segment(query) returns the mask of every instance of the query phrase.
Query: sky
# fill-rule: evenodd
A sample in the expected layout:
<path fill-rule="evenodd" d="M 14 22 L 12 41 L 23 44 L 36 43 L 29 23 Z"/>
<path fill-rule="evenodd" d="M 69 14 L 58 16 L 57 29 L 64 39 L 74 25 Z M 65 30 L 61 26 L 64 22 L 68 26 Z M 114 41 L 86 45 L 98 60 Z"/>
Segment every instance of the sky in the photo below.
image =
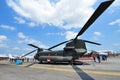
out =
<path fill-rule="evenodd" d="M 26 44 L 33 44 L 38 46 L 42 48 L 48 48 L 57 44 L 63 41 L 75 38 L 75 37 L 80 30 L 84 25 L 95 10 L 99 5 L 102 2 L 106 0 L 0 0 L 0 54 L 2 55 L 6 55 L 10 54 L 15 55 L 21 55 L 29 52 L 33 50 L 34 50 L 34 48 Z M 119 52 L 120 52 L 120 36 L 119 38 L 120 32 L 120 0 L 115 0 L 113 4 L 92 24 L 79 38 L 103 44 L 99 46 L 98 45 L 88 44 L 89 43 L 86 44 L 88 52 L 90 50 L 113 50 Z M 65 45 L 62 45 L 58 47 L 53 50 L 59 50 L 63 49 Z"/>

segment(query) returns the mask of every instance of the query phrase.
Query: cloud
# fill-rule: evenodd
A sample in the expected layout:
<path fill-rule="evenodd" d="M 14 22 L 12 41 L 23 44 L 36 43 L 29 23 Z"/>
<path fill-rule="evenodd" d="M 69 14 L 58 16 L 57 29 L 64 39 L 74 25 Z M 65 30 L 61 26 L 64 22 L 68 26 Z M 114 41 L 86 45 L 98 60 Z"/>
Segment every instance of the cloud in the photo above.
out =
<path fill-rule="evenodd" d="M 31 27 L 33 27 L 39 24 L 36 23 L 34 22 L 27 22 L 23 19 L 20 17 L 14 17 L 14 18 L 17 22 L 19 24 L 26 24 L 30 26 Z"/>
<path fill-rule="evenodd" d="M 52 35 L 64 36 L 66 34 L 62 32 L 53 33 L 55 32 L 51 33 L 48 33 L 46 34 L 51 36 Z"/>
<path fill-rule="evenodd" d="M 101 32 L 97 32 L 97 31 L 92 34 L 94 34 L 93 39 L 95 40 L 99 40 L 101 37 L 102 33 Z"/>
<path fill-rule="evenodd" d="M 94 35 L 99 36 L 102 34 L 99 32 L 94 32 Z"/>
<path fill-rule="evenodd" d="M 28 51 L 32 51 L 34 49 L 30 48 L 25 48 L 22 50 Z"/>
<path fill-rule="evenodd" d="M 114 25 L 118 24 L 120 27 L 120 19 L 118 19 L 114 21 L 109 23 L 109 25 L 113 26 Z"/>
<path fill-rule="evenodd" d="M 7 36 L 3 35 L 0 35 L 0 47 L 3 48 L 7 48 L 9 46 L 5 43 L 3 42 L 7 40 L 8 40 Z"/>
<path fill-rule="evenodd" d="M 18 35 L 19 38 L 24 39 L 27 37 L 21 32 L 19 32 Z"/>
<path fill-rule="evenodd" d="M 14 47 L 13 50 L 20 50 L 20 48 L 18 47 Z"/>
<path fill-rule="evenodd" d="M 33 22 L 29 22 L 28 25 L 31 27 L 33 27 L 37 25 L 37 24 Z"/>
<path fill-rule="evenodd" d="M 68 31 L 65 33 L 67 41 L 68 40 L 76 38 L 75 37 L 78 33 L 72 31 Z"/>
<path fill-rule="evenodd" d="M 8 39 L 7 36 L 3 35 L 0 35 L 0 41 L 3 41 Z"/>
<path fill-rule="evenodd" d="M 14 17 L 14 18 L 19 24 L 23 24 L 27 21 L 24 20 L 20 17 Z"/>
<path fill-rule="evenodd" d="M 12 30 L 15 30 L 15 28 L 11 26 L 7 25 L 0 25 L 0 29 L 1 28 Z"/>
<path fill-rule="evenodd" d="M 41 43 L 41 42 L 29 37 L 30 36 L 25 36 L 24 33 L 20 32 L 18 34 L 18 38 L 20 38 L 20 40 L 18 40 L 18 43 L 24 43 L 29 44 L 33 44 L 37 45 L 42 48 L 47 48 L 49 47 L 45 45 Z"/>
<path fill-rule="evenodd" d="M 51 36 L 52 35 L 65 36 L 66 41 L 67 40 L 74 39 L 78 33 L 79 32 L 67 31 L 65 33 L 61 32 L 53 33 L 55 32 L 51 33 L 48 33 L 46 34 Z"/>
<path fill-rule="evenodd" d="M 29 21 L 34 21 L 36 23 L 43 24 L 47 24 L 56 26 L 60 28 L 69 29 L 74 28 L 78 28 L 82 27 L 94 11 L 93 6 L 95 4 L 96 0 L 73 0 L 75 1 L 71 0 L 56 0 L 55 2 L 52 0 L 7 0 L 7 2 L 8 6 L 12 8 L 16 13 L 25 18 L 31 20 Z M 30 3 L 28 4 L 25 3 Z M 54 6 L 53 4 L 54 2 Z"/>

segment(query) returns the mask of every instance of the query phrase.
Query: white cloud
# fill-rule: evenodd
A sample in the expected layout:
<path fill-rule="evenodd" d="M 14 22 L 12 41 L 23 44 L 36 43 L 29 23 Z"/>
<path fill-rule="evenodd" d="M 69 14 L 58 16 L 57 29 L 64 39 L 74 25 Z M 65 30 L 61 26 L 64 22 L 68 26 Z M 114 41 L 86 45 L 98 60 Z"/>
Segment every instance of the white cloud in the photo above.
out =
<path fill-rule="evenodd" d="M 27 24 L 31 27 L 33 27 L 37 25 L 37 24 L 33 22 L 31 22 Z"/>
<path fill-rule="evenodd" d="M 62 32 L 53 33 L 55 32 L 51 33 L 47 33 L 47 35 L 55 35 L 62 36 L 66 34 Z"/>
<path fill-rule="evenodd" d="M 31 27 L 33 27 L 37 25 L 37 23 L 33 22 L 27 22 L 23 19 L 21 18 L 23 17 L 14 17 L 14 19 L 18 22 L 16 23 L 22 24 L 26 24 L 30 26 Z"/>
<path fill-rule="evenodd" d="M 32 51 L 34 49 L 30 48 L 25 48 L 22 50 L 28 51 Z"/>
<path fill-rule="evenodd" d="M 102 34 L 99 32 L 94 32 L 94 35 L 99 36 Z"/>
<path fill-rule="evenodd" d="M 23 17 L 14 17 L 14 19 L 18 22 L 16 23 L 23 24 L 27 24 L 31 27 L 33 27 L 37 25 L 37 23 L 33 22 L 27 22 L 23 19 L 21 18 Z"/>
<path fill-rule="evenodd" d="M 3 35 L 0 35 L 0 41 L 7 40 L 7 36 Z"/>
<path fill-rule="evenodd" d="M 66 39 L 68 40 L 76 38 L 75 37 L 78 33 L 72 31 L 68 31 L 64 34 L 66 34 Z"/>
<path fill-rule="evenodd" d="M 100 32 L 94 32 L 93 35 L 94 33 L 93 39 L 95 40 L 99 40 L 102 36 L 101 37 L 102 33 Z"/>
<path fill-rule="evenodd" d="M 65 33 L 61 32 L 55 33 L 48 33 L 46 34 L 51 36 L 52 35 L 65 36 L 66 41 L 67 40 L 74 39 L 78 33 L 79 32 L 67 31 Z M 79 37 L 78 36 L 78 38 L 79 38 Z"/>
<path fill-rule="evenodd" d="M 33 44 L 37 45 L 42 48 L 47 48 L 49 47 L 45 45 L 41 43 L 41 42 L 29 37 L 30 36 L 25 36 L 24 33 L 20 32 L 19 31 L 18 36 L 20 39 L 19 41 L 18 39 L 18 43 L 24 43 L 29 44 Z"/>
<path fill-rule="evenodd" d="M 36 23 L 42 24 L 46 23 L 50 25 L 54 25 L 59 27 L 62 28 L 66 29 L 77 28 L 82 27 L 83 25 L 87 20 L 93 12 L 94 10 L 92 6 L 95 4 L 96 0 L 73 0 L 75 1 L 71 0 L 57 0 L 54 4 L 53 6 L 53 3 L 54 1 L 51 2 L 51 0 L 7 0 L 7 3 L 9 7 L 10 7 L 17 13 L 21 16 L 27 19 L 31 19 L 30 20 L 35 22 Z M 25 4 L 28 3 L 30 4 Z"/>
<path fill-rule="evenodd" d="M 27 37 L 21 32 L 19 32 L 18 35 L 19 38 L 24 39 Z"/>
<path fill-rule="evenodd" d="M 3 42 L 7 40 L 8 40 L 7 36 L 3 35 L 0 35 L 0 47 L 3 48 L 7 48 L 9 46 L 5 43 Z"/>
<path fill-rule="evenodd" d="M 109 23 L 109 25 L 116 25 L 116 24 L 120 25 L 120 19 L 118 19 L 114 21 Z"/>
<path fill-rule="evenodd" d="M 25 19 L 24 21 L 21 17 L 14 17 L 15 20 L 20 24 L 24 24 L 25 23 Z"/>
<path fill-rule="evenodd" d="M 18 47 L 14 47 L 13 50 L 20 50 L 20 48 Z"/>
<path fill-rule="evenodd" d="M 1 28 L 12 30 L 15 30 L 15 28 L 11 26 L 7 25 L 0 25 L 0 29 Z"/>

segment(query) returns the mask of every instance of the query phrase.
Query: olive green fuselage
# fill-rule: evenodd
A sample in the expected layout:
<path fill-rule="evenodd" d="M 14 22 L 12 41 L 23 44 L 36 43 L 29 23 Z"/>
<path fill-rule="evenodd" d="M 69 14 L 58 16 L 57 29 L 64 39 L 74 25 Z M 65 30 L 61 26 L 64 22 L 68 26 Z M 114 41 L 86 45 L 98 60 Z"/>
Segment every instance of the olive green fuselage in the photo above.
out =
<path fill-rule="evenodd" d="M 63 50 L 51 51 L 50 50 L 44 51 L 40 51 L 38 50 L 37 54 L 33 57 L 39 61 L 48 61 L 61 62 L 65 62 L 72 61 L 78 58 L 83 56 L 87 51 L 86 46 L 84 41 L 80 40 L 75 40 L 77 41 L 74 41 L 67 43 L 64 49 Z"/>
<path fill-rule="evenodd" d="M 77 52 L 78 50 L 60 50 L 58 51 L 45 51 L 37 53 L 37 54 L 33 57 L 39 61 L 47 61 L 48 60 L 56 62 L 68 62 L 83 56 L 86 52 L 86 51 L 85 49 L 83 53 L 82 49 L 81 52 Z M 79 50 L 79 51 L 80 51 L 81 50 Z"/>

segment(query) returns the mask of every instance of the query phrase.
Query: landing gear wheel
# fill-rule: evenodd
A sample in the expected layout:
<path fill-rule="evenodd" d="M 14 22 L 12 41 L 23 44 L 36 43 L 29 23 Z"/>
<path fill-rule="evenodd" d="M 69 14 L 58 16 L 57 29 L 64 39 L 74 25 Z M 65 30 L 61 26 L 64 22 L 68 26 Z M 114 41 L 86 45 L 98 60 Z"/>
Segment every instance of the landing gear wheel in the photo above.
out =
<path fill-rule="evenodd" d="M 72 66 L 74 64 L 74 60 L 71 60 L 70 63 Z"/>
<path fill-rule="evenodd" d="M 42 64 L 44 62 L 40 61 L 39 60 L 39 64 Z"/>

